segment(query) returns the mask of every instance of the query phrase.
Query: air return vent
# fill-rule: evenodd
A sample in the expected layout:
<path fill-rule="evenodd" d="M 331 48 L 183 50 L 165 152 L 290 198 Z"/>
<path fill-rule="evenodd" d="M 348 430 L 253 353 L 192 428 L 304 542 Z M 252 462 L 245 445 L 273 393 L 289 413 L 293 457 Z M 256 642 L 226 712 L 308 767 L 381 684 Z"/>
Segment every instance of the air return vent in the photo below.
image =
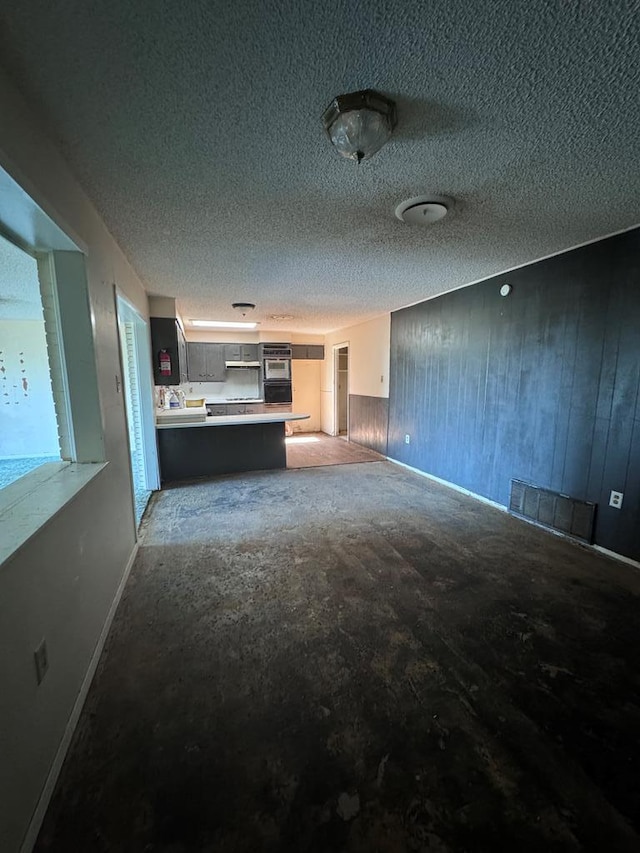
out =
<path fill-rule="evenodd" d="M 528 484 L 520 480 L 512 479 L 509 509 L 512 513 L 550 528 L 557 530 L 588 543 L 592 543 L 596 504 L 574 499 L 562 494 Z"/>

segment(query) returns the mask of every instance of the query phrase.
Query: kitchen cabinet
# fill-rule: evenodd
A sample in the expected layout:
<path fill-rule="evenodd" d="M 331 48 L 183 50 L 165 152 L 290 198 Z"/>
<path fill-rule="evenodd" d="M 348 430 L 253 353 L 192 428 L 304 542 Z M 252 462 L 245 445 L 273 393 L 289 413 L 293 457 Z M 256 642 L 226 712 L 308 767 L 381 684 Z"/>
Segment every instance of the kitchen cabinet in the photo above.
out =
<path fill-rule="evenodd" d="M 227 414 L 227 404 L 207 404 L 206 407 L 208 412 L 210 412 L 212 416 L 223 416 Z"/>
<path fill-rule="evenodd" d="M 324 345 L 318 344 L 292 344 L 291 346 L 293 359 L 302 360 L 324 360 Z"/>
<path fill-rule="evenodd" d="M 264 412 L 264 405 L 260 403 L 229 403 L 225 404 L 207 404 L 207 409 L 211 412 L 212 416 L 248 414 L 260 414 Z"/>
<path fill-rule="evenodd" d="M 188 380 L 192 382 L 196 381 L 203 382 L 222 382 L 226 379 L 225 356 L 225 344 L 207 343 L 197 343 L 189 342 L 187 346 L 188 362 Z"/>
<path fill-rule="evenodd" d="M 187 345 L 181 328 L 175 318 L 151 317 L 150 324 L 152 359 L 154 381 L 155 385 L 177 385 L 187 380 Z M 168 354 L 171 366 L 171 373 L 167 375 L 160 374 L 160 354 L 163 350 Z"/>
<path fill-rule="evenodd" d="M 245 404 L 239 404 L 236 403 L 232 404 L 227 404 L 226 409 L 226 415 L 237 415 L 246 413 L 245 408 L 246 408 Z"/>
<path fill-rule="evenodd" d="M 253 344 L 233 343 L 231 344 L 225 344 L 225 360 L 232 361 L 258 361 L 258 344 Z"/>
<path fill-rule="evenodd" d="M 162 425 L 157 428 L 158 451 L 162 483 L 187 479 L 216 476 L 222 474 L 261 470 L 286 468 L 285 415 L 280 420 L 258 423 L 215 423 L 223 419 L 209 418 L 205 423 L 170 426 Z"/>
<path fill-rule="evenodd" d="M 182 384 L 188 382 L 188 368 L 187 345 L 186 339 L 179 323 L 176 323 L 178 335 L 178 354 L 180 382 Z"/>

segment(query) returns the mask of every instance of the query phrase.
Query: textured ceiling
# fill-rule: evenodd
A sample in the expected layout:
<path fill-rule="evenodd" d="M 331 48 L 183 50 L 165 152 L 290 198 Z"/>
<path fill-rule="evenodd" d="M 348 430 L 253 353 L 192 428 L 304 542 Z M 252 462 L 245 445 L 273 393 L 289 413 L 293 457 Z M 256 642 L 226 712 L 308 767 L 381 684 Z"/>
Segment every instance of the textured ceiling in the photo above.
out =
<path fill-rule="evenodd" d="M 640 171 L 637 167 L 640 124 L 639 3 L 577 0 L 469 2 L 465 0 L 270 1 L 189 0 L 188 4 L 153 0 L 57 1 L 5 0 L 0 8 L 0 54 L 10 74 L 47 126 L 151 293 L 176 296 L 184 318 L 232 318 L 231 301 L 254 301 L 264 328 L 279 328 L 266 318 L 272 313 L 294 314 L 290 328 L 320 332 L 357 322 L 590 239 L 640 223 Z M 398 99 L 398 126 L 391 142 L 361 167 L 337 157 L 324 134 L 319 117 L 333 96 L 369 86 Z M 429 191 L 455 197 L 455 214 L 425 230 L 396 221 L 393 209 L 403 199 Z"/>

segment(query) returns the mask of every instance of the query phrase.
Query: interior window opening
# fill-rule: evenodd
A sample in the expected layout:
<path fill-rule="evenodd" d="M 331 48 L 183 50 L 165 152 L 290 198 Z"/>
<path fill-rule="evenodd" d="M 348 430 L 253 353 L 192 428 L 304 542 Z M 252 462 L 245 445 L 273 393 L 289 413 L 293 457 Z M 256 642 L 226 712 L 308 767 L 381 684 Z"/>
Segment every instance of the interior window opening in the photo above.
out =
<path fill-rule="evenodd" d="M 44 310 L 39 281 L 37 260 L 0 235 L 0 489 L 5 487 L 45 463 L 62 461 L 61 448 L 48 352 Z"/>

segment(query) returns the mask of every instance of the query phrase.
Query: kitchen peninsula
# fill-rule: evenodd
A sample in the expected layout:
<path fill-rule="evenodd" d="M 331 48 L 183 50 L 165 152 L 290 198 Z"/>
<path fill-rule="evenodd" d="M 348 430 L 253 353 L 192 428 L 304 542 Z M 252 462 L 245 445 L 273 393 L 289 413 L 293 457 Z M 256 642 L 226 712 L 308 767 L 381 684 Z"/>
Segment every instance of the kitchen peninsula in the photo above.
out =
<path fill-rule="evenodd" d="M 179 422 L 161 422 L 156 424 L 161 478 L 163 483 L 195 478 L 257 470 L 286 468 L 285 422 L 310 418 L 308 414 L 271 413 L 251 414 L 201 417 L 195 422 L 179 419 Z M 182 409 L 183 414 L 190 409 Z"/>

